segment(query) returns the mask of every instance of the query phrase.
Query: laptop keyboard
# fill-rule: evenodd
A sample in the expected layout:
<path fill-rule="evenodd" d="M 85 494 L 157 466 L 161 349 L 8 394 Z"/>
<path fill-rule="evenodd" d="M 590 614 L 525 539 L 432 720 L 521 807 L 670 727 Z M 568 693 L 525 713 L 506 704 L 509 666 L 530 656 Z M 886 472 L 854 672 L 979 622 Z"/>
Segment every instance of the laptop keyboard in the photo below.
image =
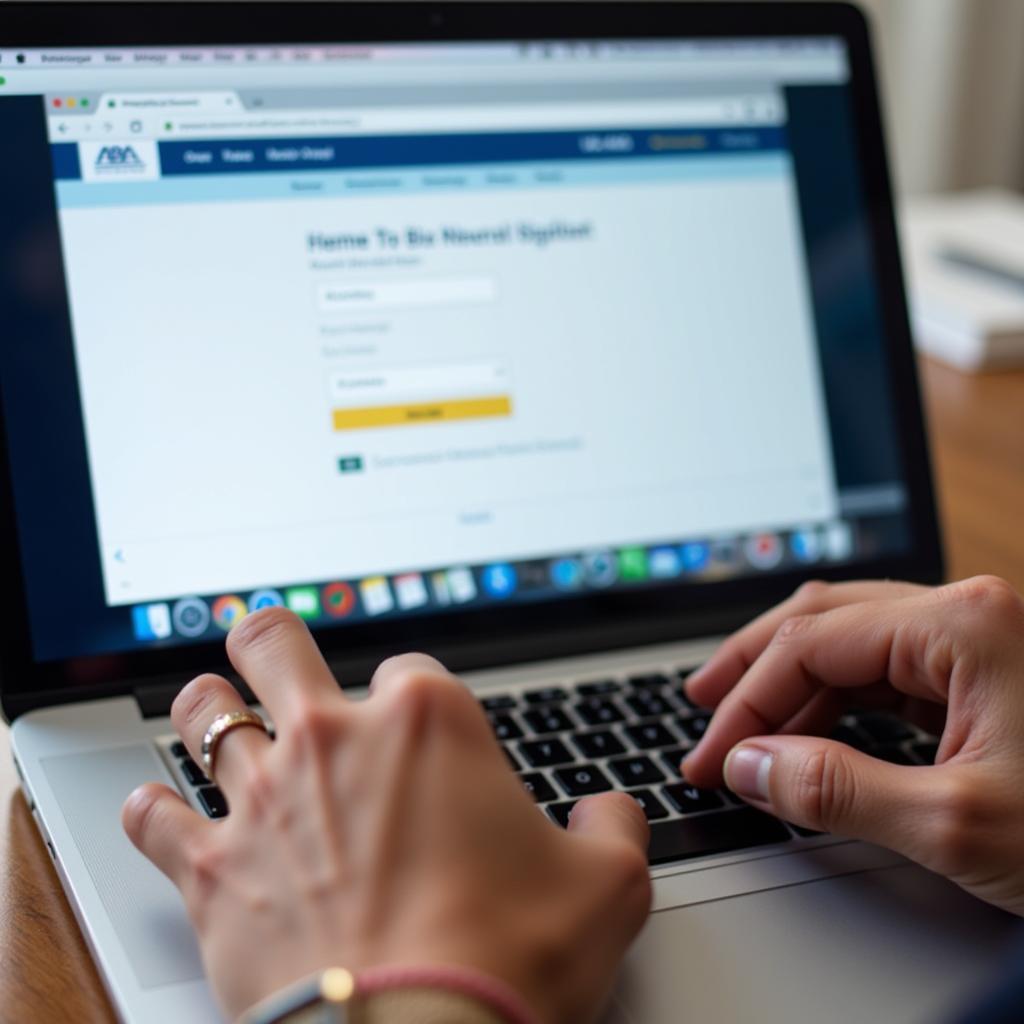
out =
<path fill-rule="evenodd" d="M 682 758 L 702 736 L 710 717 L 686 698 L 682 684 L 692 667 L 670 671 L 576 682 L 513 693 L 489 693 L 479 698 L 511 766 L 540 808 L 556 823 L 565 828 L 574 803 L 585 795 L 621 789 L 633 796 L 644 810 L 651 828 L 649 862 L 654 865 L 813 837 L 818 833 L 784 823 L 746 805 L 727 790 L 700 790 L 686 783 L 677 768 Z M 934 763 L 937 741 L 887 713 L 865 712 L 845 716 L 833 731 L 833 738 L 892 763 L 917 765 Z M 175 737 L 168 737 L 158 742 L 173 762 L 186 790 L 194 792 L 196 804 L 212 819 L 228 814 L 227 800 Z"/>

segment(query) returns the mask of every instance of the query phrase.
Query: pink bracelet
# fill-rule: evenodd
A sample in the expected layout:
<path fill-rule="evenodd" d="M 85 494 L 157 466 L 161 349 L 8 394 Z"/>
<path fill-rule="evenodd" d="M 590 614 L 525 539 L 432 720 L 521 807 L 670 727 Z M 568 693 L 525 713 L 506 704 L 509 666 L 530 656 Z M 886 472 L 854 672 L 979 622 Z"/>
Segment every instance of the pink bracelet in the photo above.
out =
<path fill-rule="evenodd" d="M 441 989 L 474 999 L 496 1012 L 510 1024 L 541 1024 L 521 997 L 502 981 L 470 968 L 439 964 L 419 966 L 378 966 L 359 971 L 355 977 L 356 993 L 367 996 L 382 992 L 413 988 L 428 988 Z"/>

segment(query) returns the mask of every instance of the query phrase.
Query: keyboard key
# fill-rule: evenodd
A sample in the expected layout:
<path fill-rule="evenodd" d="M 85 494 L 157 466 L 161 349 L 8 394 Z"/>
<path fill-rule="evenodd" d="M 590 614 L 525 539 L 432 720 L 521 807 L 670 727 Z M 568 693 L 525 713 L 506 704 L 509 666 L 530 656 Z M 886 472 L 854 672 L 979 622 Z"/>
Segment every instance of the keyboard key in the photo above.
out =
<path fill-rule="evenodd" d="M 569 796 L 578 797 L 589 794 L 607 791 L 613 788 L 612 783 L 598 766 L 591 764 L 585 764 L 555 769 L 554 773 L 556 780 Z"/>
<path fill-rule="evenodd" d="M 565 731 L 575 728 L 574 724 L 562 709 L 549 707 L 531 709 L 523 714 L 524 719 L 531 730 L 537 734 L 551 733 Z"/>
<path fill-rule="evenodd" d="M 608 766 L 624 786 L 639 786 L 663 782 L 665 779 L 664 775 L 650 759 L 643 756 L 618 759 L 610 762 Z"/>
<path fill-rule="evenodd" d="M 572 809 L 575 805 L 576 801 L 566 801 L 547 805 L 545 810 L 555 823 L 567 829 L 569 816 Z"/>
<path fill-rule="evenodd" d="M 228 814 L 228 808 L 226 800 L 221 790 L 215 786 L 210 785 L 197 790 L 198 797 L 203 808 L 210 818 L 222 818 Z"/>
<path fill-rule="evenodd" d="M 209 785 L 211 781 L 205 774 L 195 761 L 190 757 L 187 756 L 180 761 L 180 766 L 185 777 L 190 784 L 194 786 L 198 786 Z"/>
<path fill-rule="evenodd" d="M 705 715 L 699 715 L 691 717 L 681 717 L 676 719 L 676 723 L 687 738 L 696 743 L 703 736 L 710 721 L 710 717 Z"/>
<path fill-rule="evenodd" d="M 573 762 L 575 758 L 560 740 L 556 739 L 530 741 L 519 743 L 519 754 L 533 767 L 545 767 Z"/>
<path fill-rule="evenodd" d="M 720 796 L 712 790 L 702 790 L 684 783 L 663 786 L 663 792 L 677 811 L 684 815 L 700 811 L 714 810 L 723 807 L 723 802 Z"/>
<path fill-rule="evenodd" d="M 857 727 L 877 743 L 891 744 L 915 737 L 913 730 L 905 723 L 893 715 L 882 713 L 862 713 L 856 717 Z"/>
<path fill-rule="evenodd" d="M 645 789 L 629 790 L 629 795 L 636 799 L 644 811 L 648 821 L 651 821 L 667 817 L 669 813 L 662 802 L 649 790 Z"/>
<path fill-rule="evenodd" d="M 500 694 L 481 697 L 479 702 L 487 712 L 504 711 L 517 707 L 517 701 L 515 697 L 507 694 Z"/>
<path fill-rule="evenodd" d="M 621 691 L 622 685 L 612 680 L 602 680 L 600 681 L 579 684 L 576 688 L 579 694 L 584 697 L 605 696 Z"/>
<path fill-rule="evenodd" d="M 526 692 L 523 696 L 527 703 L 533 705 L 560 702 L 568 698 L 568 694 L 565 689 L 555 686 L 552 686 Z"/>
<path fill-rule="evenodd" d="M 910 748 L 911 753 L 918 763 L 926 765 L 934 765 L 937 754 L 938 743 L 933 741 L 914 743 Z"/>
<path fill-rule="evenodd" d="M 647 749 L 674 746 L 678 745 L 678 740 L 663 724 L 655 722 L 627 725 L 624 730 L 631 742 L 639 749 Z"/>
<path fill-rule="evenodd" d="M 177 758 L 183 758 L 188 756 L 188 752 L 184 743 L 179 740 L 171 744 L 170 751 L 173 756 Z"/>
<path fill-rule="evenodd" d="M 712 815 L 652 822 L 648 859 L 652 865 L 791 840 L 790 833 L 780 821 L 751 808 L 741 808 Z"/>
<path fill-rule="evenodd" d="M 540 803 L 557 799 L 557 793 L 542 773 L 531 773 L 522 776 L 521 781 L 526 789 L 532 796 L 534 800 Z"/>
<path fill-rule="evenodd" d="M 509 762 L 510 766 L 513 771 L 520 771 L 521 766 L 512 751 L 506 747 L 502 747 L 503 750 Z"/>
<path fill-rule="evenodd" d="M 649 717 L 659 717 L 673 710 L 663 698 L 650 691 L 641 690 L 626 698 L 626 703 L 637 716 L 642 718 Z"/>
<path fill-rule="evenodd" d="M 586 733 L 577 733 L 571 737 L 572 741 L 585 757 L 593 759 L 598 758 L 615 756 L 626 752 L 626 748 L 616 736 L 609 730 L 600 730 Z"/>
<path fill-rule="evenodd" d="M 491 717 L 491 723 L 498 740 L 503 741 L 521 738 L 524 734 L 511 716 L 506 714 L 498 714 Z"/>
<path fill-rule="evenodd" d="M 588 725 L 604 725 L 623 721 L 625 716 L 613 702 L 606 699 L 592 698 L 574 706 L 575 713 Z"/>
<path fill-rule="evenodd" d="M 674 778 L 681 778 L 682 774 L 680 770 L 681 761 L 688 751 L 678 747 L 659 752 L 660 759 L 665 766 L 669 773 Z"/>
<path fill-rule="evenodd" d="M 659 689 L 669 685 L 669 681 L 668 677 L 660 673 L 649 673 L 632 677 L 628 680 L 631 686 L 638 689 Z"/>

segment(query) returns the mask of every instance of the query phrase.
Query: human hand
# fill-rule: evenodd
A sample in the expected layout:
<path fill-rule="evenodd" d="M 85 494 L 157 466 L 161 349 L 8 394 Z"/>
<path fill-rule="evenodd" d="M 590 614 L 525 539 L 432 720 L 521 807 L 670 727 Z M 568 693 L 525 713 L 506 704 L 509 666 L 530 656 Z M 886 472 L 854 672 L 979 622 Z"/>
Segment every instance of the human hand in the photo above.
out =
<path fill-rule="evenodd" d="M 686 684 L 691 699 L 717 709 L 700 743 L 682 764 L 688 780 L 701 787 L 723 782 L 748 802 L 796 824 L 882 844 L 945 876 L 986 901 L 1024 916 L 1024 664 L 1024 602 L 1006 582 L 993 577 L 979 577 L 933 589 L 898 583 L 810 584 L 730 638 Z M 941 739 L 934 766 L 908 767 L 883 762 L 835 741 L 797 734 L 827 731 L 844 706 L 887 706 L 911 719 L 937 721 Z"/>
<path fill-rule="evenodd" d="M 205 820 L 168 787 L 148 783 L 130 796 L 123 810 L 123 825 L 135 845 L 179 887 L 196 931 L 210 982 L 224 1010 L 232 1017 L 290 982 L 328 966 L 453 965 L 480 970 L 512 986 L 547 1024 L 576 1024 L 593 1018 L 608 995 L 618 963 L 646 917 L 651 893 L 646 861 L 647 825 L 637 804 L 625 794 L 603 794 L 578 803 L 566 832 L 544 819 L 511 770 L 478 703 L 439 663 L 423 655 L 407 655 L 384 662 L 374 676 L 368 700 L 354 703 L 343 695 L 305 626 L 292 614 L 276 607 L 245 618 L 227 637 L 228 655 L 274 721 L 276 740 L 253 728 L 236 728 L 224 736 L 217 753 L 216 776 L 230 803 L 230 815 L 220 823 Z M 196 760 L 204 732 L 217 714 L 245 708 L 235 689 L 222 677 L 204 674 L 188 684 L 173 703 L 172 722 Z"/>

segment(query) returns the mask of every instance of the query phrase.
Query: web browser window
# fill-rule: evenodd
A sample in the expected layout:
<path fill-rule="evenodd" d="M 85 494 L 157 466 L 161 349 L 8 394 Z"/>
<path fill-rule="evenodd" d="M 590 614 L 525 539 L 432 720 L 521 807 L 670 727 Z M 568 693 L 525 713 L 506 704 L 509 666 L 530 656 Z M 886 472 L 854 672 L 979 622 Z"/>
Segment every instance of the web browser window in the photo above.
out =
<path fill-rule="evenodd" d="M 841 89 L 847 75 L 844 51 L 833 39 L 750 43 L 538 44 L 138 51 L 26 54 L 14 87 L 27 92 L 41 77 L 104 604 L 130 612 L 136 641 L 201 638 L 265 603 L 286 603 L 310 619 L 365 617 L 703 574 L 751 572 L 854 553 L 829 415 L 791 125 L 794 87 Z"/>

